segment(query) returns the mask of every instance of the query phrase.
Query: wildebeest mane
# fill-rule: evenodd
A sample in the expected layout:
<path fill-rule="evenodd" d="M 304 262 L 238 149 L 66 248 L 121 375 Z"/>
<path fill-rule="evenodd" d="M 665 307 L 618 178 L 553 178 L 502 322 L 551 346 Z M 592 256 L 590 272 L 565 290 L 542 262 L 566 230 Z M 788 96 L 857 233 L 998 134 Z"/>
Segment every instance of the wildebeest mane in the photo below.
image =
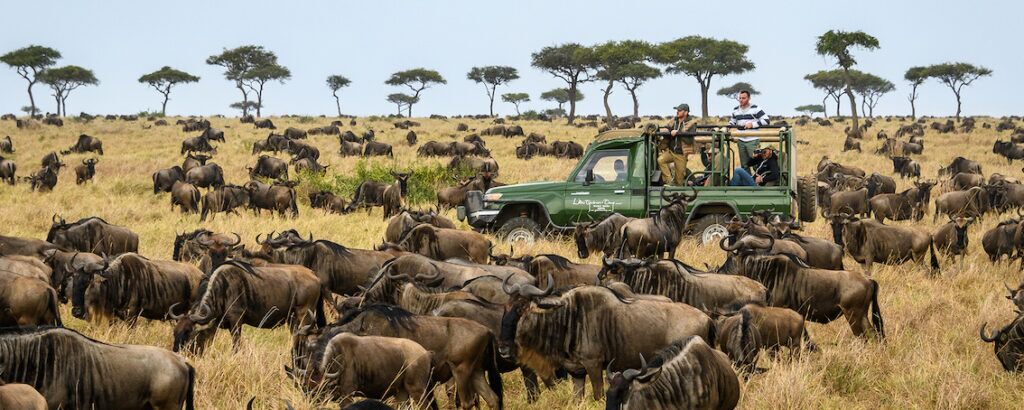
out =
<path fill-rule="evenodd" d="M 340 326 L 344 325 L 354 320 L 363 314 L 374 315 L 378 315 L 387 320 L 389 325 L 393 328 L 403 328 L 407 330 L 414 330 L 417 324 L 414 319 L 416 315 L 397 306 L 381 303 L 374 303 L 346 311 L 344 315 L 336 321 L 335 325 Z"/>

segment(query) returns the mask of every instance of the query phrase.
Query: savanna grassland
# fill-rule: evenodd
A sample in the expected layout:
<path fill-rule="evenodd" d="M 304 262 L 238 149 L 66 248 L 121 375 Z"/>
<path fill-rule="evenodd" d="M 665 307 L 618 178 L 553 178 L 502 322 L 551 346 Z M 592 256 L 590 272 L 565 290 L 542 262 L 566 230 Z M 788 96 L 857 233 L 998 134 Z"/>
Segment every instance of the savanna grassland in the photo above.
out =
<path fill-rule="evenodd" d="M 1003 282 L 1018 283 L 1022 276 L 1016 264 L 990 265 L 980 245 L 983 232 L 997 224 L 1001 217 L 991 215 L 970 227 L 970 252 L 962 266 L 943 259 L 941 273 L 932 278 L 923 265 L 875 266 L 874 278 L 880 282 L 880 302 L 888 338 L 883 342 L 857 340 L 842 319 L 827 325 L 810 324 L 811 335 L 822 349 L 795 360 L 761 361 L 769 370 L 744 382 L 740 407 L 753 409 L 830 408 L 859 409 L 892 408 L 1019 408 L 1024 400 L 1024 378 L 1005 373 L 993 356 L 992 345 L 980 342 L 977 328 L 986 321 L 1000 326 L 1013 318 L 1013 307 L 1004 297 Z M 176 126 L 143 128 L 151 123 L 97 120 L 87 123 L 67 121 L 63 128 L 16 129 L 13 121 L 0 121 L 0 136 L 11 135 L 17 153 L 4 156 L 17 162 L 19 176 L 35 171 L 43 154 L 69 148 L 82 132 L 102 139 L 106 155 L 100 157 L 95 181 L 76 187 L 71 167 L 62 169 L 57 187 L 50 193 L 30 192 L 28 185 L 0 186 L 0 234 L 45 238 L 53 213 L 70 220 L 93 215 L 134 230 L 140 237 L 140 253 L 153 259 L 170 259 L 174 233 L 203 227 L 220 232 L 236 232 L 252 247 L 256 234 L 293 228 L 352 247 L 369 248 L 381 242 L 385 225 L 380 209 L 344 215 L 326 214 L 308 207 L 309 183 L 299 186 L 300 215 L 295 219 L 264 214 L 219 215 L 201 224 L 198 215 L 183 215 L 171 209 L 168 194 L 152 194 L 152 172 L 181 163 L 180 140 L 199 133 L 186 133 Z M 187 358 L 198 369 L 197 404 L 199 408 L 240 408 L 255 395 L 257 408 L 281 408 L 285 399 L 299 408 L 337 407 L 305 398 L 286 376 L 282 367 L 289 362 L 290 336 L 284 327 L 274 330 L 244 329 L 241 350 L 233 353 L 227 333 L 222 330 L 204 356 Z M 308 141 L 321 149 L 321 162 L 330 166 L 327 182 L 351 178 L 361 160 L 400 170 L 443 167 L 448 159 L 419 159 L 405 141 L 406 130 L 394 129 L 390 121 L 359 118 L 358 126 L 343 126 L 359 134 L 368 129 L 377 130 L 377 140 L 395 145 L 395 158 L 379 157 L 366 160 L 339 157 L 336 136 L 310 136 Z M 996 172 L 1022 179 L 1021 169 L 990 152 L 999 133 L 981 128 L 982 123 L 996 124 L 996 119 L 982 118 L 972 134 L 940 134 L 927 130 L 924 154 L 914 158 L 922 164 L 924 178 L 936 178 L 936 170 L 958 155 L 981 161 L 985 175 Z M 880 143 L 872 138 L 863 140 L 864 153 L 841 152 L 843 122 L 827 128 L 813 124 L 797 128 L 797 137 L 808 145 L 799 145 L 799 173 L 810 174 L 823 154 L 841 163 L 893 176 L 889 159 L 871 154 Z M 511 183 L 564 178 L 575 161 L 541 157 L 529 161 L 517 160 L 512 152 L 522 138 L 484 137 L 501 167 L 499 182 Z M 225 129 L 227 141 L 219 145 L 215 161 L 223 167 L 226 181 L 241 184 L 249 180 L 245 166 L 253 164 L 252 143 L 268 134 L 236 119 L 211 118 L 214 127 Z M 67 306 L 61 308 L 65 325 L 97 339 L 114 343 L 145 344 L 171 348 L 171 327 L 168 323 L 142 321 L 133 329 L 120 324 L 95 324 L 73 319 Z M 543 391 L 538 402 L 528 405 L 518 372 L 505 375 L 506 401 L 508 409 L 598 409 L 604 404 L 572 397 L 570 383 L 562 383 L 554 391 Z M 421 144 L 428 140 L 450 141 L 470 133 L 454 131 L 459 121 L 479 130 L 491 125 L 489 120 L 458 120 L 416 119 L 423 125 L 415 128 Z M 557 123 L 521 121 L 524 131 L 545 134 L 549 140 L 570 139 L 586 145 L 596 133 L 596 128 L 578 128 Z M 725 257 L 718 248 L 701 248 L 688 238 L 675 255 L 694 266 L 718 265 Z M 557 253 L 577 261 L 572 242 L 563 238 L 515 248 L 516 253 Z M 303 129 L 329 124 L 330 118 L 272 118 L 280 130 L 291 125 Z M 831 238 L 828 226 L 820 220 L 805 226 L 804 235 Z M 877 120 L 869 135 L 885 128 L 892 136 L 901 122 Z M 921 223 L 889 222 L 934 231 L 930 213 Z M 70 154 L 64 160 L 72 167 L 93 154 Z M 911 186 L 911 180 L 898 180 L 898 192 Z M 860 267 L 847 256 L 845 266 L 856 271 Z M 345 196 L 348 185 L 336 184 Z M 596 255 L 588 263 L 601 263 Z"/>

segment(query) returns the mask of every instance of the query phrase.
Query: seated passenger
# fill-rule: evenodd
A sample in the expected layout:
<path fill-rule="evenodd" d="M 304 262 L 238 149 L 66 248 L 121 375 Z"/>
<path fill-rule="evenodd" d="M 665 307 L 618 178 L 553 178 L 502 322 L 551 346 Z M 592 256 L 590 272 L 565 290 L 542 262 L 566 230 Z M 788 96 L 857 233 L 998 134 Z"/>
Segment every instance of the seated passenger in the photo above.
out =
<path fill-rule="evenodd" d="M 618 159 L 614 161 L 613 167 L 616 174 L 615 181 L 618 182 L 625 181 L 627 177 L 627 173 L 625 167 L 624 160 Z"/>
<path fill-rule="evenodd" d="M 736 186 L 776 186 L 781 175 L 777 156 L 772 147 L 767 147 L 755 151 L 746 166 L 755 169 L 752 176 L 745 167 L 736 168 L 732 179 L 729 185 Z"/>

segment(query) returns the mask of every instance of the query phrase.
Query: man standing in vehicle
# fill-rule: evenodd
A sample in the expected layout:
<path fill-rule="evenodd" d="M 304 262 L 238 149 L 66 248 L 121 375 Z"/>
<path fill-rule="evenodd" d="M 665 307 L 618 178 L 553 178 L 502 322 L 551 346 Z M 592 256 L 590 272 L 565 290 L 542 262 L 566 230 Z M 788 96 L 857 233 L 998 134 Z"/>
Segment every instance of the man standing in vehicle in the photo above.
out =
<path fill-rule="evenodd" d="M 672 136 L 661 137 L 658 142 L 659 154 L 657 161 L 666 185 L 684 185 L 688 174 L 687 163 L 687 157 L 694 152 L 693 136 L 678 135 L 678 134 L 693 131 L 696 125 L 694 121 L 689 117 L 689 105 L 684 103 L 675 107 L 676 113 L 674 121 L 663 128 L 661 132 L 669 132 Z"/>
<path fill-rule="evenodd" d="M 742 129 L 755 129 L 769 124 L 769 116 L 759 107 L 750 103 L 750 93 L 746 90 L 741 90 L 738 95 L 739 106 L 735 107 L 729 121 L 729 125 L 738 126 Z M 759 143 L 759 138 L 755 137 L 740 137 L 737 141 L 737 148 L 740 164 L 747 164 L 750 160 L 754 151 L 758 149 Z"/>

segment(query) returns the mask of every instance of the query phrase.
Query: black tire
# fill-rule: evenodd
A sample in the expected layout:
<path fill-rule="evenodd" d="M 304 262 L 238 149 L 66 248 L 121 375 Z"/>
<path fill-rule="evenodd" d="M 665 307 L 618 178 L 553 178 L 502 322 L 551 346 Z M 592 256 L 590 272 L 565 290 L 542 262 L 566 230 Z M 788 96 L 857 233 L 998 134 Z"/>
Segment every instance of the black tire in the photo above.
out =
<path fill-rule="evenodd" d="M 728 215 L 714 214 L 709 214 L 698 218 L 694 223 L 692 233 L 700 246 L 716 246 L 722 236 L 715 235 L 728 235 L 725 225 L 729 220 Z"/>
<path fill-rule="evenodd" d="M 814 222 L 818 216 L 816 199 L 817 181 L 813 176 L 806 176 L 798 179 L 797 184 L 797 199 L 799 211 L 799 219 L 803 222 Z"/>
<path fill-rule="evenodd" d="M 524 241 L 531 244 L 541 237 L 541 229 L 539 224 L 535 221 L 526 217 L 516 217 L 508 220 L 496 231 L 496 236 L 501 239 L 509 242 Z"/>

